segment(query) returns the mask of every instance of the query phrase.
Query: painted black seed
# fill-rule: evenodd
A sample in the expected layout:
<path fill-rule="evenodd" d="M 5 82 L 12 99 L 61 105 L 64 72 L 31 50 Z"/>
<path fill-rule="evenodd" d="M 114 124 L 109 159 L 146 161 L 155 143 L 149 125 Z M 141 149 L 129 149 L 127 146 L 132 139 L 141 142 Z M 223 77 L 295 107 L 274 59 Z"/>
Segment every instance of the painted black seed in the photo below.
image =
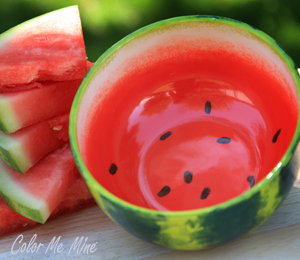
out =
<path fill-rule="evenodd" d="M 255 177 L 253 176 L 248 176 L 247 179 L 248 183 L 249 181 L 250 187 L 250 188 L 254 186 L 255 184 Z"/>
<path fill-rule="evenodd" d="M 229 144 L 231 141 L 231 139 L 227 137 L 221 137 L 217 139 L 217 142 L 221 144 Z"/>
<path fill-rule="evenodd" d="M 184 181 L 188 184 L 190 184 L 192 181 L 193 177 L 193 173 L 190 171 L 185 171 L 184 174 Z"/>
<path fill-rule="evenodd" d="M 275 134 L 273 137 L 272 142 L 275 143 L 276 142 L 281 131 L 281 129 L 279 129 Z"/>
<path fill-rule="evenodd" d="M 204 188 L 201 194 L 201 197 L 200 197 L 202 200 L 207 198 L 210 193 L 211 189 L 210 191 L 210 188 Z"/>
<path fill-rule="evenodd" d="M 208 101 L 205 103 L 205 112 L 206 114 L 210 114 L 211 112 L 211 106 L 212 108 L 211 103 L 212 102 Z"/>
<path fill-rule="evenodd" d="M 160 137 L 160 140 L 163 141 L 171 135 L 172 133 L 173 132 L 169 131 L 165 133 Z"/>
<path fill-rule="evenodd" d="M 171 189 L 170 188 L 169 186 L 165 186 L 160 190 L 162 191 L 159 191 L 157 195 L 160 197 L 163 197 L 169 194 Z"/>
<path fill-rule="evenodd" d="M 118 169 L 117 165 L 113 163 L 112 163 L 109 169 L 109 173 L 113 175 L 115 174 Z"/>

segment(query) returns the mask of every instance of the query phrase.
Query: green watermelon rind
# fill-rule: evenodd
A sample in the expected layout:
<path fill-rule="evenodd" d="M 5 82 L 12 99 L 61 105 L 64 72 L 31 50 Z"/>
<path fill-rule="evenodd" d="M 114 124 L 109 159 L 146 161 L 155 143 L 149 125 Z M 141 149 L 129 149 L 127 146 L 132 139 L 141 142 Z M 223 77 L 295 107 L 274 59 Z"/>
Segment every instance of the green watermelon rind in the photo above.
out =
<path fill-rule="evenodd" d="M 30 160 L 28 159 L 27 154 L 24 150 L 19 142 L 10 137 L 10 135 L 2 132 L 0 130 L 0 157 L 12 168 L 16 171 L 17 171 L 23 174 L 30 168 L 31 164 Z"/>
<path fill-rule="evenodd" d="M 17 118 L 15 114 L 8 101 L 0 95 L 0 130 L 4 131 L 6 133 L 10 133 L 15 131 L 15 130 L 20 128 L 19 125 Z"/>
<path fill-rule="evenodd" d="M 10 133 L 9 132 L 7 129 L 7 127 L 6 129 L 4 125 L 0 120 L 0 130 L 6 133 Z"/>
<path fill-rule="evenodd" d="M 11 179 L 6 171 L 7 167 L 5 166 L 3 161 L 0 161 L 0 195 L 6 204 L 12 209 L 21 215 L 25 217 L 33 220 L 40 223 L 45 223 L 50 214 L 48 207 L 46 203 L 34 197 L 26 191 L 19 185 Z"/>
<path fill-rule="evenodd" d="M 0 156 L 10 167 L 16 171 L 21 172 L 19 173 L 24 173 L 20 168 L 16 163 L 16 162 L 12 157 L 11 153 L 7 150 L 2 148 L 1 146 L 0 149 Z"/>
<path fill-rule="evenodd" d="M 6 205 L 19 214 L 25 217 L 33 220 L 39 223 L 44 224 L 46 221 L 45 214 L 41 214 L 40 210 L 35 210 L 33 209 L 29 206 L 22 204 L 23 203 L 17 200 L 12 200 L 10 196 L 12 196 L 10 194 L 6 195 L 4 193 L 0 193 L 0 195 L 3 200 L 6 204 Z"/>

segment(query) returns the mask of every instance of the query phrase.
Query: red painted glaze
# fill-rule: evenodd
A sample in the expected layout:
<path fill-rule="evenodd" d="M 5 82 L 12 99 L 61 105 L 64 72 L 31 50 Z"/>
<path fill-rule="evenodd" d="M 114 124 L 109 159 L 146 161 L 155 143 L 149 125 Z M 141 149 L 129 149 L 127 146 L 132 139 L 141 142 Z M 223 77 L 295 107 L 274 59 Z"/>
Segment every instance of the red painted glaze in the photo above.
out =
<path fill-rule="evenodd" d="M 179 54 L 158 63 L 145 65 L 145 69 L 138 67 L 115 83 L 114 90 L 107 94 L 104 105 L 96 104 L 101 112 L 96 114 L 90 124 L 90 132 L 86 140 L 86 152 L 84 159 L 90 172 L 104 187 L 117 196 L 129 202 L 143 207 L 164 210 L 184 210 L 206 207 L 226 201 L 250 189 L 255 179 L 255 185 L 266 176 L 280 160 L 288 147 L 296 127 L 298 114 L 297 98 L 283 88 L 285 83 L 254 66 L 251 62 L 229 53 L 216 53 L 208 52 L 185 56 Z M 184 180 L 184 174 L 187 170 L 193 173 L 188 182 Z M 278 130 L 281 130 L 275 143 L 271 141 Z M 109 170 L 113 163 L 117 166 L 111 174 Z M 217 140 L 226 137 L 221 143 Z"/>

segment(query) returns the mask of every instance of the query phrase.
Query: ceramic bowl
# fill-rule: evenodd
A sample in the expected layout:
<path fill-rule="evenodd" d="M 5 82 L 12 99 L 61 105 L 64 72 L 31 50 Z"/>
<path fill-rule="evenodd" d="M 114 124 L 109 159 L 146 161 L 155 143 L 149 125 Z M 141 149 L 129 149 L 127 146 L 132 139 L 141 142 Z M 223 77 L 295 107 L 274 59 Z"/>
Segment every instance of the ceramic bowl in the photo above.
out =
<path fill-rule="evenodd" d="M 173 249 L 190 250 L 209 248 L 242 236 L 256 228 L 269 218 L 287 195 L 295 180 L 299 166 L 297 145 L 299 140 L 299 92 L 300 80 L 294 63 L 284 50 L 268 35 L 246 24 L 226 18 L 206 16 L 188 16 L 169 19 L 145 27 L 129 35 L 107 50 L 96 62 L 83 81 L 75 97 L 70 116 L 70 142 L 77 165 L 97 203 L 110 218 L 129 232 L 147 241 Z"/>

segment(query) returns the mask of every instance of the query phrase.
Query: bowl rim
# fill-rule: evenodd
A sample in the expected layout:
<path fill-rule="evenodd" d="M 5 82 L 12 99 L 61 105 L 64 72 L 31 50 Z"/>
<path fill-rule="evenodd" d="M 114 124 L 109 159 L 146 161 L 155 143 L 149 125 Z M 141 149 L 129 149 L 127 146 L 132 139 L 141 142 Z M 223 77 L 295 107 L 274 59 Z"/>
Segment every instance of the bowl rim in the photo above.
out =
<path fill-rule="evenodd" d="M 213 21 L 240 27 L 253 34 L 266 43 L 277 53 L 289 68 L 297 89 L 298 99 L 298 104 L 300 109 L 300 77 L 298 73 L 296 65 L 286 51 L 271 37 L 262 31 L 246 23 L 229 18 L 210 15 L 189 15 L 170 18 L 152 23 L 133 32 L 121 39 L 104 52 L 97 60 L 85 76 L 74 98 L 70 113 L 69 130 L 70 144 L 74 159 L 79 170 L 85 181 L 92 185 L 95 190 L 104 198 L 117 206 L 153 216 L 159 215 L 169 217 L 193 216 L 202 214 L 206 214 L 229 208 L 242 202 L 250 198 L 278 176 L 282 168 L 288 164 L 292 157 L 300 139 L 300 113 L 298 113 L 298 119 L 297 126 L 289 146 L 281 159 L 277 164 L 262 180 L 247 191 L 227 201 L 207 207 L 196 209 L 172 211 L 162 211 L 138 206 L 122 199 L 116 196 L 103 187 L 92 175 L 87 168 L 80 154 L 77 138 L 76 124 L 80 101 L 85 91 L 89 81 L 97 71 L 98 67 L 103 63 L 121 47 L 136 37 L 159 27 L 175 23 L 197 21 Z"/>

